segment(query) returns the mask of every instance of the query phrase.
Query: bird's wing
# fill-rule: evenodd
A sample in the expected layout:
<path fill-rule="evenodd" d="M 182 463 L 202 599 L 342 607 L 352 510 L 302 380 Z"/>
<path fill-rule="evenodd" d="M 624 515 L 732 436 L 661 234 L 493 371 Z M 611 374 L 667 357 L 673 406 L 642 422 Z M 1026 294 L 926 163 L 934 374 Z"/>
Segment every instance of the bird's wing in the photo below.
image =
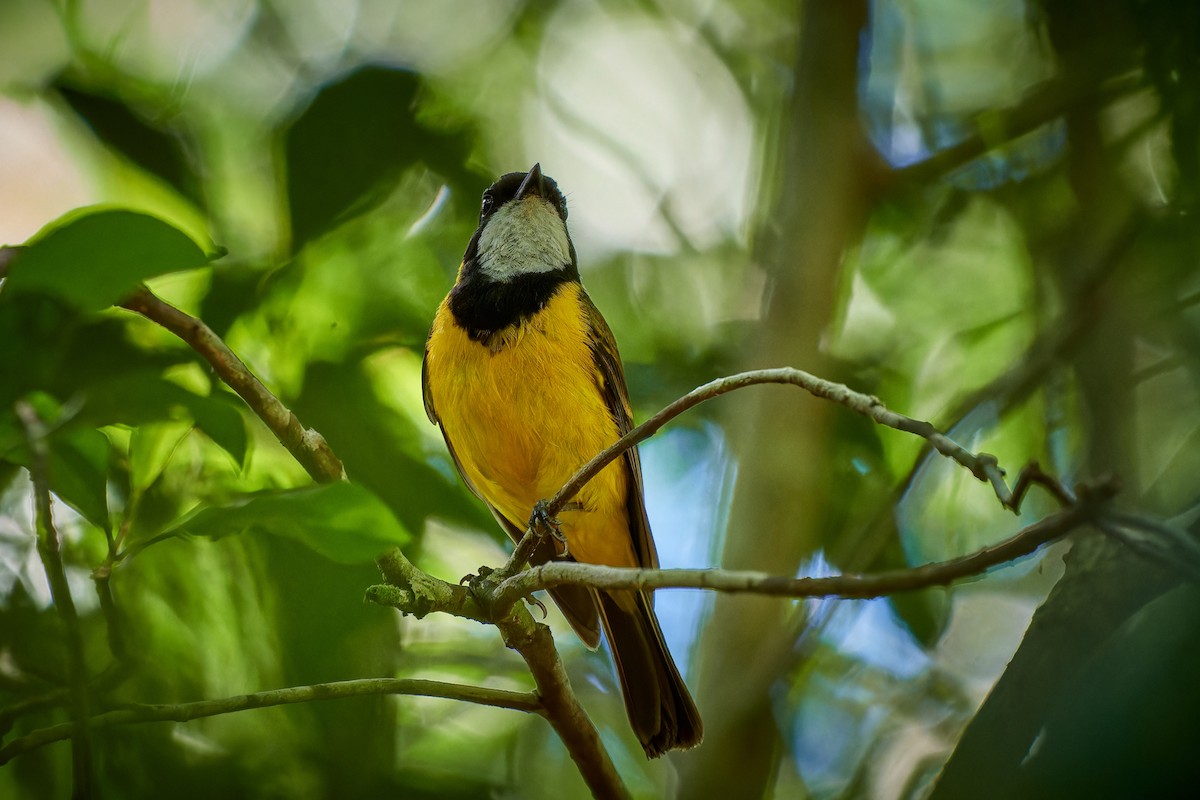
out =
<path fill-rule="evenodd" d="M 589 326 L 592 334 L 589 339 L 605 402 L 617 426 L 618 437 L 634 428 L 624 372 L 613 334 L 603 317 L 581 286 L 579 290 Z M 645 508 L 640 458 L 636 446 L 626 450 L 622 458 L 629 478 L 627 504 L 630 532 L 634 541 L 634 552 L 642 568 L 658 568 L 658 559 Z"/>

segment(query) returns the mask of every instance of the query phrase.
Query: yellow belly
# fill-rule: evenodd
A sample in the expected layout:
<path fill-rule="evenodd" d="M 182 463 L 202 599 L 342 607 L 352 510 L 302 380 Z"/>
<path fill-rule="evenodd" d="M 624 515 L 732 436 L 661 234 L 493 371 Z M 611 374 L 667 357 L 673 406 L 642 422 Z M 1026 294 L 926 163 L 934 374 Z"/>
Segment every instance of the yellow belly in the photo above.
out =
<path fill-rule="evenodd" d="M 470 339 L 455 323 L 445 301 L 439 310 L 429 340 L 426 366 L 432 403 L 444 431 L 459 460 L 464 476 L 491 506 L 522 530 L 536 502 L 551 497 L 583 464 L 618 438 L 617 428 L 604 400 L 588 341 L 587 322 L 579 303 L 579 284 L 566 283 L 534 318 L 509 332 L 503 347 L 496 349 Z M 625 459 L 618 459 L 583 488 L 574 500 L 582 507 L 558 514 L 573 557 L 582 562 L 622 566 L 635 565 L 625 502 L 629 486 Z"/>

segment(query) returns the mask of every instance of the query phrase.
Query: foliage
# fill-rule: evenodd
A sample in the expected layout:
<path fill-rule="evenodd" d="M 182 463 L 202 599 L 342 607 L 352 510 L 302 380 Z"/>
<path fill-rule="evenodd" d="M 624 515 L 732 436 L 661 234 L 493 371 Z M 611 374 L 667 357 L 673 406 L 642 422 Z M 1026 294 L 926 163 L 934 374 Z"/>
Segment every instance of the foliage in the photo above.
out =
<path fill-rule="evenodd" d="M 449 618 L 403 619 L 361 601 L 378 552 L 395 543 L 425 570 L 450 580 L 505 559 L 495 523 L 463 487 L 420 401 L 420 358 L 426 330 L 474 228 L 478 192 L 497 174 L 539 162 L 566 189 L 585 285 L 618 335 L 639 420 L 695 386 L 743 367 L 795 365 L 873 394 L 1015 468 L 1034 458 L 1069 482 L 1113 471 L 1124 481 L 1120 507 L 1193 542 L 1200 429 L 1200 238 L 1193 222 L 1200 184 L 1200 9 L 1166 0 L 786 3 L 295 2 L 10 2 L 0 5 L 0 240 L 5 242 L 0 318 L 0 745 L 65 719 L 70 656 L 34 540 L 32 452 L 16 405 L 26 402 L 47 426 L 47 470 L 86 662 L 99 711 L 134 703 L 177 703 L 371 675 L 432 678 L 527 691 L 529 674 L 489 628 Z M 630 736 L 607 655 L 587 652 L 553 610 L 550 622 L 574 686 L 635 795 L 704 797 L 1117 796 L 1168 794 L 1189 776 L 1198 695 L 1186 670 L 1200 641 L 1195 590 L 1161 562 L 1107 542 L 1046 552 L 967 584 L 878 600 L 794 603 L 660 591 L 657 603 L 669 643 L 696 693 L 710 736 L 700 751 L 648 764 Z M 921 441 L 809 400 L 757 388 L 697 409 L 643 446 L 647 500 L 664 566 L 730 565 L 786 575 L 889 569 L 970 553 L 1047 514 L 1053 501 L 1035 495 L 1016 519 L 966 472 L 923 451 Z M 109 796 L 581 796 L 585 788 L 553 731 L 537 716 L 436 698 L 376 696 L 257 710 L 182 723 L 110 726 L 94 733 L 98 789 Z M 118 303 L 141 283 L 208 325 L 343 460 L 350 482 L 318 486 L 191 347 Z M 58 743 L 0 765 L 0 796 L 57 797 L 71 793 L 71 747 Z"/>

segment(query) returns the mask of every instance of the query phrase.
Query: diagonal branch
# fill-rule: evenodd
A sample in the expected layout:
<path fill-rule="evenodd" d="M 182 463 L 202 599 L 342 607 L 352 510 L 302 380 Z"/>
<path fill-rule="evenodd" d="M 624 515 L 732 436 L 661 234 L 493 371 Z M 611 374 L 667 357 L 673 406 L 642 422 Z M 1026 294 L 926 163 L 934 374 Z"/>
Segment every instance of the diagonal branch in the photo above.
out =
<path fill-rule="evenodd" d="M 606 798 L 626 798 L 630 796 L 596 730 L 574 693 L 547 626 L 536 622 L 524 606 L 512 603 L 501 609 L 492 602 L 496 582 L 495 573 L 484 572 L 473 580 L 470 589 L 434 578 L 414 566 L 398 548 L 393 548 L 377 561 L 388 585 L 371 587 L 367 592 L 367 600 L 397 608 L 402 612 L 420 618 L 431 612 L 439 611 L 497 626 L 506 646 L 516 651 L 525 661 L 535 682 L 542 713 L 555 730 L 594 796 Z"/>
<path fill-rule="evenodd" d="M 87 721 L 92 730 L 115 725 L 168 721 L 185 722 L 196 719 L 273 706 L 373 695 L 403 695 L 445 698 L 544 715 L 545 710 L 539 698 L 534 694 L 427 680 L 387 678 L 371 678 L 285 688 L 226 698 L 171 705 L 136 705 L 100 714 Z M 17 756 L 71 736 L 73 724 L 65 724 L 39 729 L 0 747 L 0 766 Z"/>
<path fill-rule="evenodd" d="M 1061 117 L 1084 100 L 1092 99 L 1100 103 L 1109 103 L 1143 87 L 1145 80 L 1137 73 L 1128 73 L 1110 78 L 1099 85 L 1061 79 L 1049 81 L 1038 87 L 1019 103 L 1009 108 L 979 115 L 975 120 L 975 133 L 921 161 L 892 171 L 890 177 L 892 184 L 902 186 L 923 186 L 963 166 L 1000 145 L 1005 144 Z"/>
<path fill-rule="evenodd" d="M 160 299 L 144 286 L 122 301 L 122 306 L 155 322 L 175 334 L 207 360 L 223 381 L 242 397 L 247 404 L 314 479 L 321 484 L 345 479 L 344 467 L 318 431 L 305 428 L 297 417 L 257 379 L 240 358 L 201 320 L 185 313 Z"/>
<path fill-rule="evenodd" d="M 965 467 L 979 480 L 996 484 L 997 475 L 1004 475 L 997 466 L 995 457 L 985 453 L 974 454 L 926 421 L 918 420 L 889 410 L 878 397 L 857 392 L 844 385 L 823 379 L 799 369 L 785 367 L 750 371 L 715 380 L 693 390 L 670 404 L 622 437 L 583 466 L 548 502 L 545 511 L 554 515 L 589 481 L 612 461 L 631 447 L 650 437 L 669 421 L 683 412 L 705 401 L 735 390 L 758 384 L 782 384 L 796 386 L 819 398 L 827 399 L 844 406 L 884 426 L 913 434 L 927 440 L 934 449 Z"/>

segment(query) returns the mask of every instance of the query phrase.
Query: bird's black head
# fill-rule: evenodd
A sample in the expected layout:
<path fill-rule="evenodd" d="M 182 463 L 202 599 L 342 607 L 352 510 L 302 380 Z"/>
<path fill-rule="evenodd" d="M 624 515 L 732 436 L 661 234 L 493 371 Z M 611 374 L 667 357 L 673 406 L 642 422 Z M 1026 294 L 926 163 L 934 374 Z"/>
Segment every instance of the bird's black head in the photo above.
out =
<path fill-rule="evenodd" d="M 566 202 L 555 181 L 542 173 L 537 163 L 527 173 L 515 172 L 503 175 L 483 193 L 479 225 L 467 248 L 463 263 L 463 273 L 476 272 L 493 281 L 507 282 L 520 277 L 564 270 L 577 274 L 575 254 L 566 226 L 567 214 Z"/>

